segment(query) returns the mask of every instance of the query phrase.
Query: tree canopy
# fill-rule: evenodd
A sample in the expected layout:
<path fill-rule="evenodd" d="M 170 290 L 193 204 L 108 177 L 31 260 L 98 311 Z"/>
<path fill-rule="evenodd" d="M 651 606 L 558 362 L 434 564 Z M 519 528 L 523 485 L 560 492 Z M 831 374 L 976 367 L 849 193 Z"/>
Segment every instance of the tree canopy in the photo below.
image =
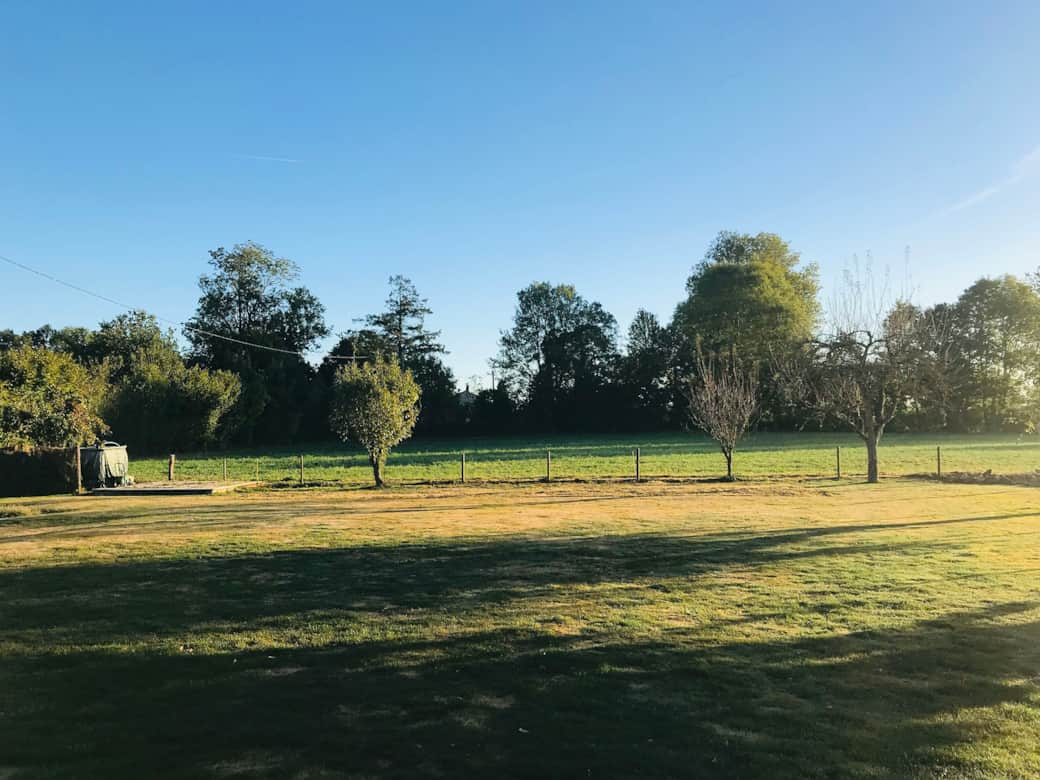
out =
<path fill-rule="evenodd" d="M 534 419 L 550 427 L 580 424 L 581 418 L 593 414 L 615 369 L 618 356 L 616 319 L 598 303 L 586 301 L 572 285 L 554 285 L 539 281 L 519 292 L 513 327 L 502 334 L 498 363 L 509 385 L 519 396 Z"/>
<path fill-rule="evenodd" d="M 408 277 L 393 275 L 382 310 L 358 317 L 319 365 L 307 360 L 330 331 L 319 297 L 300 284 L 297 264 L 253 242 L 210 251 L 208 272 L 200 278 L 198 308 L 179 335 L 145 312 L 130 311 L 91 327 L 44 325 L 22 333 L 0 329 L 0 354 L 28 347 L 68 357 L 107 388 L 93 412 L 137 450 L 299 442 L 329 438 L 337 370 L 346 363 L 394 359 L 421 389 L 424 411 L 414 430 L 418 434 L 681 429 L 689 421 L 689 378 L 698 375 L 698 351 L 718 365 L 734 359 L 758 379 L 758 430 L 802 426 L 814 403 L 791 404 L 777 366 L 811 354 L 817 380 L 828 367 L 847 373 L 866 347 L 870 369 L 889 363 L 888 333 L 866 345 L 859 339 L 868 331 L 836 329 L 821 316 L 816 268 L 775 233 L 719 232 L 691 273 L 670 321 L 638 308 L 621 342 L 615 317 L 600 303 L 583 297 L 573 285 L 535 282 L 518 291 L 512 320 L 500 336 L 490 387 L 472 378 L 474 394 L 463 395 L 446 360 L 440 331 L 430 327 L 434 309 Z M 903 300 L 876 315 L 870 334 L 885 333 L 880 321 L 914 323 L 911 341 L 900 345 L 901 361 L 911 360 L 915 387 L 890 393 L 878 429 L 973 431 L 1040 431 L 1040 273 L 1021 279 L 1006 275 L 978 279 L 954 301 L 920 308 Z M 838 414 L 824 415 L 823 426 L 840 426 Z M 9 420 L 14 406 L 8 386 L 5 403 Z M 347 311 L 366 311 L 351 299 Z M 874 392 L 864 383 L 857 392 Z"/>
<path fill-rule="evenodd" d="M 313 416 L 317 408 L 310 402 L 313 369 L 301 356 L 329 334 L 324 307 L 306 287 L 293 286 L 298 276 L 297 265 L 254 242 L 235 245 L 231 251 L 219 248 L 210 252 L 211 273 L 199 279 L 201 294 L 194 317 L 186 323 L 185 334 L 192 346 L 193 360 L 208 368 L 233 371 L 241 376 L 242 392 L 234 413 L 239 439 L 245 442 L 290 440 L 307 426 L 307 416 Z M 245 341 L 268 349 L 244 346 Z"/>
<path fill-rule="evenodd" d="M 619 380 L 624 389 L 624 401 L 630 427 L 637 429 L 660 428 L 667 426 L 676 405 L 675 390 L 677 347 L 674 330 L 668 326 L 663 326 L 655 315 L 641 308 L 636 314 L 628 330 L 625 354 L 621 360 Z M 686 405 L 680 401 L 679 407 Z"/>
<path fill-rule="evenodd" d="M 705 350 L 716 353 L 733 351 L 742 358 L 767 360 L 771 351 L 805 339 L 812 335 L 819 315 L 817 269 L 813 264 L 799 270 L 800 257 L 778 235 L 767 233 L 754 235 L 723 232 L 718 235 L 701 263 L 695 267 L 687 282 L 687 298 L 676 307 L 675 324 L 691 344 L 700 343 Z"/>
<path fill-rule="evenodd" d="M 456 424 L 460 415 L 455 376 L 440 356 L 448 351 L 439 341 L 440 332 L 426 329 L 426 318 L 433 314 L 427 300 L 421 296 L 412 281 L 398 274 L 389 278 L 390 291 L 383 311 L 363 317 L 365 327 L 342 333 L 331 354 L 341 356 L 353 356 L 362 362 L 379 355 L 396 358 L 400 366 L 409 370 L 422 390 L 423 414 L 419 426 L 422 431 L 442 431 Z M 339 359 L 328 358 L 323 368 L 325 375 L 334 370 Z"/>
<path fill-rule="evenodd" d="M 210 252 L 210 264 L 214 271 L 199 278 L 201 293 L 195 315 L 187 324 L 185 335 L 192 345 L 195 356 L 213 365 L 248 365 L 263 362 L 264 353 L 256 350 L 243 350 L 241 345 L 227 339 L 241 340 L 291 352 L 305 352 L 330 332 L 324 320 L 324 307 L 308 289 L 290 286 L 298 276 L 298 266 L 288 259 L 276 257 L 273 252 L 256 243 L 236 244 L 230 252 L 222 247 Z"/>
<path fill-rule="evenodd" d="M 1032 286 L 1011 276 L 980 279 L 962 294 L 956 304 L 957 341 L 969 385 L 968 392 L 973 399 L 963 411 L 965 419 L 986 430 L 997 430 L 1009 424 L 1019 426 L 1038 422 L 1035 407 L 1030 402 L 1037 397 L 1033 391 L 1040 369 L 1040 296 Z"/>
<path fill-rule="evenodd" d="M 344 440 L 353 440 L 367 451 L 377 488 L 384 485 L 383 473 L 388 455 L 392 448 L 410 436 L 418 419 L 421 390 L 409 371 L 401 368 L 395 358 L 387 360 L 377 355 L 373 360 L 363 363 L 353 363 L 339 368 L 336 373 L 330 423 L 334 431 Z"/>
<path fill-rule="evenodd" d="M 0 352 L 0 447 L 27 449 L 39 447 L 63 447 L 92 442 L 109 431 L 99 414 L 106 378 L 78 363 L 69 354 L 44 348 L 25 345 Z"/>

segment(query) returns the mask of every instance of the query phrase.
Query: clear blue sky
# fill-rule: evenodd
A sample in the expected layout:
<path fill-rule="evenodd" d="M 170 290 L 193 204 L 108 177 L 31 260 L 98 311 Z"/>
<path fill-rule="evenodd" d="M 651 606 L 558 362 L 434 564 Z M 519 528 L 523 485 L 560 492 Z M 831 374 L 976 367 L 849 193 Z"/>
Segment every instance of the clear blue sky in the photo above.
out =
<path fill-rule="evenodd" d="M 639 306 L 667 318 L 682 294 L 684 280 L 718 229 L 778 232 L 820 268 L 829 288 L 853 255 L 867 253 L 901 273 L 906 246 L 918 302 L 953 298 L 979 275 L 1033 270 L 1040 262 L 1040 5 L 1034 1 L 988 3 L 726 3 L 710 9 L 693 2 L 447 3 L 42 3 L 11 1 L 0 5 L 0 252 L 176 320 L 190 317 L 209 248 L 253 239 L 302 265 L 302 281 L 321 297 L 337 330 L 381 306 L 390 273 L 407 274 L 429 298 L 460 381 L 482 372 L 513 312 L 516 290 L 536 279 L 571 283 L 616 314 L 623 330 Z M 1 264 L 0 327 L 93 324 L 119 311 Z"/>

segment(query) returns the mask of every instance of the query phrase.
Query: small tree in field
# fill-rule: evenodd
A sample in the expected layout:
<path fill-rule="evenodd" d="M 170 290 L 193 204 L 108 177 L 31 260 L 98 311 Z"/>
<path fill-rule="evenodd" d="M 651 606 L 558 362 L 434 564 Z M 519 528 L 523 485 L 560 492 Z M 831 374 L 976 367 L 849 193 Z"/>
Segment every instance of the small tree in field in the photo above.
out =
<path fill-rule="evenodd" d="M 376 487 L 384 487 L 383 472 L 390 449 L 410 436 L 418 419 L 420 390 L 410 371 L 402 370 L 397 360 L 386 361 L 378 354 L 373 361 L 363 364 L 354 363 L 340 368 L 335 377 L 331 419 L 332 429 L 345 441 L 350 439 L 367 449 Z"/>
<path fill-rule="evenodd" d="M 886 428 L 900 411 L 905 411 L 926 380 L 921 346 L 922 336 L 929 327 L 928 319 L 904 301 L 891 302 L 886 284 L 878 287 L 868 267 L 862 274 L 858 267 L 846 273 L 845 282 L 832 307 L 831 321 L 826 332 L 805 344 L 802 350 L 777 362 L 776 371 L 786 395 L 821 420 L 836 420 L 852 429 L 864 442 L 867 453 L 869 483 L 879 482 L 878 448 Z"/>
<path fill-rule="evenodd" d="M 718 443 L 726 461 L 728 481 L 733 479 L 732 463 L 733 453 L 737 444 L 747 433 L 759 409 L 758 382 L 757 373 L 753 367 L 740 363 L 732 354 L 728 360 L 717 360 L 698 351 L 695 374 L 687 380 L 688 413 L 690 421 Z"/>

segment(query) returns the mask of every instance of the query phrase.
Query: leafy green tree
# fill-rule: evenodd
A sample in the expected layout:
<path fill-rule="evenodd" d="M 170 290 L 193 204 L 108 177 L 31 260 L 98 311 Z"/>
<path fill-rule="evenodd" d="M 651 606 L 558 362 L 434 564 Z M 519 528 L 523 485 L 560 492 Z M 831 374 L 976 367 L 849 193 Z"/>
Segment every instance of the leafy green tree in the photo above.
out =
<path fill-rule="evenodd" d="M 424 433 L 450 430 L 459 423 L 461 417 L 456 380 L 450 368 L 436 355 L 428 355 L 423 357 L 412 358 L 404 367 L 411 371 L 422 392 L 423 413 L 417 425 L 417 431 Z"/>
<path fill-rule="evenodd" d="M 755 235 L 721 232 L 710 247 L 704 259 L 694 270 L 687 282 L 687 298 L 677 307 L 674 323 L 691 344 L 700 343 L 705 351 L 716 353 L 734 353 L 741 359 L 767 361 L 775 350 L 803 341 L 812 335 L 819 314 L 817 269 L 813 264 L 799 270 L 800 255 L 789 248 L 788 244 L 775 234 L 761 233 Z"/>
<path fill-rule="evenodd" d="M 70 327 L 55 329 L 49 325 L 44 325 L 39 328 L 18 334 L 9 329 L 0 332 L 0 351 L 21 346 L 28 346 L 48 349 L 69 354 L 80 363 L 89 363 L 91 343 L 94 334 L 89 329 L 81 327 Z"/>
<path fill-rule="evenodd" d="M 141 310 L 135 310 L 101 323 L 97 331 L 90 333 L 78 359 L 91 363 L 108 362 L 112 382 L 119 382 L 132 370 L 134 365 L 144 361 L 170 368 L 184 363 L 172 330 L 163 331 L 155 317 Z"/>
<path fill-rule="evenodd" d="M 102 372 L 93 372 L 78 363 L 68 354 L 31 346 L 19 346 L 0 353 L 0 446 L 13 448 L 62 447 L 90 442 L 105 434 L 108 429 L 98 411 L 107 386 L 107 379 Z"/>
<path fill-rule="evenodd" d="M 472 407 L 470 424 L 476 431 L 486 434 L 499 434 L 511 431 L 516 421 L 516 409 L 505 382 L 500 380 L 495 388 L 481 390 L 477 395 Z"/>
<path fill-rule="evenodd" d="M 651 430 L 666 427 L 673 407 L 673 387 L 676 350 L 672 329 L 661 325 L 656 316 L 640 308 L 629 328 L 625 354 L 622 360 L 618 378 L 625 400 L 626 416 L 634 428 Z"/>
<path fill-rule="evenodd" d="M 344 440 L 353 440 L 368 452 L 376 487 L 384 487 L 383 473 L 388 455 L 393 447 L 410 436 L 418 419 L 421 391 L 410 371 L 401 368 L 395 358 L 388 361 L 377 355 L 373 360 L 363 363 L 351 363 L 338 369 L 335 378 L 331 417 L 330 421 L 334 432 Z"/>
<path fill-rule="evenodd" d="M 965 390 L 967 397 L 962 414 L 970 426 L 987 430 L 1024 429 L 1035 417 L 1029 405 L 1030 392 L 1040 373 L 1040 297 L 1034 287 L 1012 276 L 980 279 L 965 291 L 956 302 L 957 333 L 961 356 L 969 376 Z"/>
<path fill-rule="evenodd" d="M 293 285 L 299 270 L 292 261 L 275 256 L 270 250 L 252 242 L 235 246 L 230 252 L 222 248 L 210 251 L 212 272 L 199 278 L 201 294 L 195 315 L 184 332 L 192 345 L 194 359 L 205 367 L 233 371 L 241 376 L 242 392 L 234 416 L 242 441 L 290 440 L 299 433 L 307 415 L 305 400 L 312 397 L 311 388 L 314 372 L 301 355 L 330 333 L 324 319 L 324 307 L 308 289 Z M 232 340 L 261 344 L 269 349 L 247 347 Z"/>
<path fill-rule="evenodd" d="M 616 319 L 598 303 L 585 301 L 571 285 L 555 285 L 540 281 L 519 292 L 513 327 L 501 335 L 501 349 L 498 362 L 510 387 L 523 401 L 534 422 L 553 427 L 561 423 L 576 424 L 599 421 L 612 415 L 604 412 L 608 402 L 609 381 L 613 378 L 618 359 Z"/>

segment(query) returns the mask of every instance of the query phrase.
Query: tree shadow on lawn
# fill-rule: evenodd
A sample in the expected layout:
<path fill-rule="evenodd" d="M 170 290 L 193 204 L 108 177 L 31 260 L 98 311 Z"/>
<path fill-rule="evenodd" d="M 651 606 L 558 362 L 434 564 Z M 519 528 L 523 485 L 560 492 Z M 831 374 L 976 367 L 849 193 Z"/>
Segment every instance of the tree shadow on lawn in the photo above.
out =
<path fill-rule="evenodd" d="M 994 736 L 993 727 L 955 718 L 967 708 L 1035 707 L 1035 684 L 1019 682 L 1034 672 L 1040 623 L 1001 625 L 993 618 L 1026 605 L 1007 605 L 921 624 L 907 631 L 872 632 L 794 642 L 686 644 L 681 641 L 630 643 L 553 636 L 532 631 L 495 631 L 460 634 L 441 641 L 356 643 L 317 649 L 196 656 L 88 652 L 21 663 L 34 700 L 12 700 L 2 741 L 8 766 L 91 776 L 285 776 L 332 771 L 367 776 L 650 776 L 769 777 L 985 774 L 945 751 Z"/>
<path fill-rule="evenodd" d="M 242 626 L 321 610 L 341 613 L 344 618 L 373 611 L 397 611 L 504 606 L 521 599 L 539 599 L 564 587 L 615 583 L 653 589 L 660 580 L 689 580 L 736 568 L 752 578 L 757 567 L 801 559 L 831 559 L 856 555 L 865 564 L 889 555 L 897 565 L 963 549 L 948 540 L 853 541 L 835 546 L 815 543 L 842 531 L 825 525 L 761 534 L 722 532 L 689 536 L 657 533 L 569 536 L 508 536 L 491 540 L 461 537 L 425 542 L 313 548 L 229 555 L 197 553 L 197 557 L 38 567 L 0 571 L 0 621 L 10 639 L 46 632 L 53 642 L 106 643 L 137 635 L 162 638 L 217 624 Z M 902 524 L 873 525 L 848 526 L 848 533 L 902 528 Z"/>
<path fill-rule="evenodd" d="M 0 755 L 4 766 L 80 776 L 281 776 L 335 773 L 369 776 L 808 776 L 974 772 L 943 750 L 994 736 L 992 731 L 955 716 L 968 708 L 1035 706 L 1040 624 L 1014 617 L 1034 605 L 1010 603 L 946 616 L 910 627 L 795 640 L 706 640 L 702 625 L 664 630 L 652 641 L 591 624 L 570 635 L 555 629 L 554 602 L 583 584 L 619 583 L 608 598 L 662 598 L 655 582 L 814 556 L 928 555 L 951 546 L 913 543 L 791 548 L 789 535 L 712 539 L 647 534 L 291 551 L 259 556 L 165 560 L 10 571 L 0 574 L 0 653 Z M 234 647 L 235 631 L 298 631 L 300 645 L 272 650 Z M 485 627 L 530 598 L 544 604 L 535 623 L 522 616 L 511 629 Z M 228 637 L 228 650 L 196 654 L 173 643 L 214 632 Z M 403 636 L 395 640 L 349 639 L 361 624 Z M 308 640 L 314 624 L 330 630 L 319 643 Z"/>

